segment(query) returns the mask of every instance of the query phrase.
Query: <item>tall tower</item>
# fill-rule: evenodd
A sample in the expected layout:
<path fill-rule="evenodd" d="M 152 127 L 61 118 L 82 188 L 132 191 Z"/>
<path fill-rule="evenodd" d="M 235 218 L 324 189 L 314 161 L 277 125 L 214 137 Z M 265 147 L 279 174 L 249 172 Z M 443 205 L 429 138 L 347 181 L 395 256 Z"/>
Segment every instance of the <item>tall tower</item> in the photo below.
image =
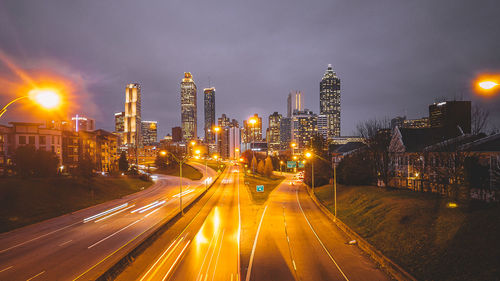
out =
<path fill-rule="evenodd" d="M 340 80 L 332 69 L 331 63 L 329 64 L 327 69 L 321 80 L 320 85 L 320 115 L 328 115 L 328 138 L 336 137 L 340 136 L 340 115 L 341 111 L 340 98 Z"/>
<path fill-rule="evenodd" d="M 213 129 L 215 125 L 215 88 L 204 88 L 204 109 L 205 127 L 204 125 L 205 133 L 205 143 L 214 143 L 215 137 L 214 139 L 214 134 Z"/>
<path fill-rule="evenodd" d="M 268 143 L 268 151 L 272 152 L 276 152 L 280 150 L 280 124 L 282 117 L 282 115 L 277 112 L 275 112 L 271 115 L 269 115 L 269 121 L 268 130 L 269 132 L 267 141 Z"/>
<path fill-rule="evenodd" d="M 303 108 L 303 99 L 302 92 L 300 91 L 294 91 L 290 92 L 287 98 L 287 116 L 288 118 L 292 117 L 294 111 L 301 111 Z"/>
<path fill-rule="evenodd" d="M 191 72 L 185 72 L 181 84 L 181 123 L 183 140 L 186 142 L 197 138 L 197 90 L 196 85 L 192 78 Z"/>
<path fill-rule="evenodd" d="M 142 142 L 141 141 L 141 86 L 137 83 L 130 83 L 132 84 L 127 84 L 126 89 L 125 115 L 124 122 L 124 144 L 130 147 L 136 146 L 140 146 Z"/>

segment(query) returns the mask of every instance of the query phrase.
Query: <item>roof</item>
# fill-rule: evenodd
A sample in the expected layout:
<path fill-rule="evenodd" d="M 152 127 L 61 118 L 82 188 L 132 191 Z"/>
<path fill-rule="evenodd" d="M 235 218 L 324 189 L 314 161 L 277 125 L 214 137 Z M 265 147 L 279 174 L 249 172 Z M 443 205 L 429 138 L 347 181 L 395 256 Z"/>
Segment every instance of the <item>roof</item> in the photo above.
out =
<path fill-rule="evenodd" d="M 496 152 L 500 151 L 500 133 L 499 133 L 492 135 L 464 144 L 459 147 L 459 149 L 464 150 L 480 152 L 483 151 L 483 152 L 488 151 L 496 151 Z"/>
<path fill-rule="evenodd" d="M 441 128 L 398 128 L 401 134 L 403 144 L 405 145 L 407 152 L 413 152 L 422 151 L 426 147 L 446 140 L 452 138 L 462 135 L 462 134 L 458 127 L 454 132 L 448 134 Z"/>
<path fill-rule="evenodd" d="M 361 148 L 366 147 L 366 146 L 367 145 L 362 142 L 349 142 L 336 148 L 336 149 L 332 152 L 338 154 L 343 154 L 348 153 Z"/>
<path fill-rule="evenodd" d="M 484 134 L 474 135 L 469 134 L 465 134 L 465 135 L 460 136 L 443 141 L 429 146 L 425 148 L 424 147 L 424 151 L 433 151 L 450 152 L 455 151 L 462 145 L 470 143 L 479 139 L 484 138 Z"/>

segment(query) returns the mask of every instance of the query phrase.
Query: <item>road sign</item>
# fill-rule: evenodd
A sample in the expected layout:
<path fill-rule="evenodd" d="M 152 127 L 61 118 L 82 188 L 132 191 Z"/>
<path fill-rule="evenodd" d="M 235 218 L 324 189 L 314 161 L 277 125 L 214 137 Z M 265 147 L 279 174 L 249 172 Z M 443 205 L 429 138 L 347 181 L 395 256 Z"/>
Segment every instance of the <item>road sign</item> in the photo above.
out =
<path fill-rule="evenodd" d="M 304 168 L 305 166 L 303 162 L 299 162 L 298 164 L 298 168 Z"/>
<path fill-rule="evenodd" d="M 256 191 L 259 192 L 264 192 L 264 185 L 257 185 L 256 187 Z"/>
<path fill-rule="evenodd" d="M 296 161 L 287 161 L 287 168 L 291 169 L 292 168 L 296 168 Z"/>

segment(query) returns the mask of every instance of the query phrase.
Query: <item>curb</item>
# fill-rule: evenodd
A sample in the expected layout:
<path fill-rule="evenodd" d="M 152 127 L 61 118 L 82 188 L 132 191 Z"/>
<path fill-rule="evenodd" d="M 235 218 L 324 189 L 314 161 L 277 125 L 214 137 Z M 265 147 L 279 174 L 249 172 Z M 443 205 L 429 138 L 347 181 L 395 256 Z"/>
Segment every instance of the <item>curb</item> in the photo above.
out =
<path fill-rule="evenodd" d="M 129 264 L 133 262 L 138 255 L 139 255 L 173 224 L 178 221 L 182 217 L 179 210 L 169 213 L 169 215 L 165 220 L 161 221 L 144 233 L 146 234 L 139 238 L 139 242 L 131 248 L 122 253 L 119 259 L 101 273 L 95 274 L 98 276 L 95 280 L 105 281 L 110 280 L 114 280 Z M 213 182 L 197 197 L 187 205 L 185 205 L 183 209 L 185 212 L 190 210 L 192 206 L 200 200 L 211 188 L 225 171 L 226 167 L 216 176 Z M 171 216 L 172 214 L 176 215 Z"/>
<path fill-rule="evenodd" d="M 311 192 L 311 189 L 307 186 L 306 186 L 309 196 L 325 215 L 333 222 L 346 234 L 352 239 L 357 241 L 357 245 L 366 253 L 376 262 L 380 265 L 380 267 L 394 279 L 400 281 L 417 281 L 417 279 L 407 272 L 402 268 L 390 259 L 383 255 L 380 251 L 370 244 L 364 239 L 340 220 L 333 215 L 317 198 L 315 194 Z"/>

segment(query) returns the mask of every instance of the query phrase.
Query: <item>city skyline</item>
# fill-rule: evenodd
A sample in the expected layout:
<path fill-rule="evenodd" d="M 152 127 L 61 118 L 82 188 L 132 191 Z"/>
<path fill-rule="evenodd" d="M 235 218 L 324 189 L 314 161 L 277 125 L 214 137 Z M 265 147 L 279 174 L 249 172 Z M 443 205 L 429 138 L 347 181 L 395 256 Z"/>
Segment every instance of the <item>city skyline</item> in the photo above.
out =
<path fill-rule="evenodd" d="M 194 3 L 183 5 L 152 3 L 147 10 L 138 8 L 136 20 L 117 26 L 107 24 L 135 7 L 125 1 L 118 8 L 110 4 L 99 5 L 91 3 L 70 7 L 18 1 L 2 4 L 0 34 L 3 39 L 0 48 L 4 57 L 33 76 L 42 69 L 63 76 L 75 85 L 73 93 L 80 106 L 68 115 L 82 114 L 96 119 L 96 127 L 113 130 L 113 113 L 122 110 L 123 85 L 136 80 L 142 86 L 143 118 L 161 123 L 159 135 L 165 136 L 172 127 L 180 125 L 178 102 L 178 79 L 186 70 L 194 74 L 200 89 L 215 85 L 218 94 L 217 115 L 225 113 L 241 121 L 256 113 L 265 118 L 273 112 L 286 113 L 286 95 L 292 90 L 300 90 L 304 96 L 304 107 L 318 113 L 319 78 L 329 62 L 342 80 L 342 135 L 351 135 L 357 123 L 375 117 L 383 118 L 404 115 L 413 118 L 424 117 L 426 105 L 444 97 L 471 100 L 490 109 L 492 121 L 498 124 L 500 113 L 494 111 L 500 104 L 498 100 L 491 100 L 474 95 L 470 85 L 478 73 L 498 71 L 498 38 L 495 27 L 500 25 L 500 19 L 492 14 L 500 4 L 493 2 L 482 4 L 463 1 L 420 2 L 411 7 L 394 1 L 385 1 L 384 5 L 372 3 L 343 3 L 327 2 L 316 5 L 297 3 L 290 5 L 288 17 L 277 12 L 283 7 L 277 3 L 269 5 L 262 3 L 230 5 L 219 11 L 214 10 L 217 5 Z M 201 19 L 206 12 L 218 12 L 221 16 L 207 23 L 196 20 L 185 26 L 185 16 Z M 0 73 L 13 82 L 21 80 L 2 62 Z M 4 86 L 6 97 L 2 96 L 0 102 L 4 103 L 17 92 Z M 244 34 L 255 34 L 259 39 L 259 47 L 253 46 Z M 148 30 L 129 43 L 130 34 L 138 30 Z M 16 121 L 14 109 L 5 114 L 6 121 Z M 96 10 L 100 11 L 90 19 L 83 19 L 83 15 Z M 82 28 L 89 31 L 75 36 L 73 28 Z M 259 13 L 259 22 L 255 24 L 249 15 Z M 57 24 L 60 14 L 66 19 L 64 27 Z M 198 135 L 203 135 L 203 124 L 198 123 Z M 222 24 L 237 18 L 234 25 Z M 293 20 L 297 16 L 304 18 L 300 23 Z M 267 99 L 267 103 L 257 104 L 257 100 Z M 464 14 L 470 20 L 463 22 Z M 180 32 L 184 27 L 190 32 Z M 199 94 L 198 104 L 203 104 Z M 129 42 L 125 48 L 121 42 Z M 333 31 L 332 36 L 323 35 Z"/>

